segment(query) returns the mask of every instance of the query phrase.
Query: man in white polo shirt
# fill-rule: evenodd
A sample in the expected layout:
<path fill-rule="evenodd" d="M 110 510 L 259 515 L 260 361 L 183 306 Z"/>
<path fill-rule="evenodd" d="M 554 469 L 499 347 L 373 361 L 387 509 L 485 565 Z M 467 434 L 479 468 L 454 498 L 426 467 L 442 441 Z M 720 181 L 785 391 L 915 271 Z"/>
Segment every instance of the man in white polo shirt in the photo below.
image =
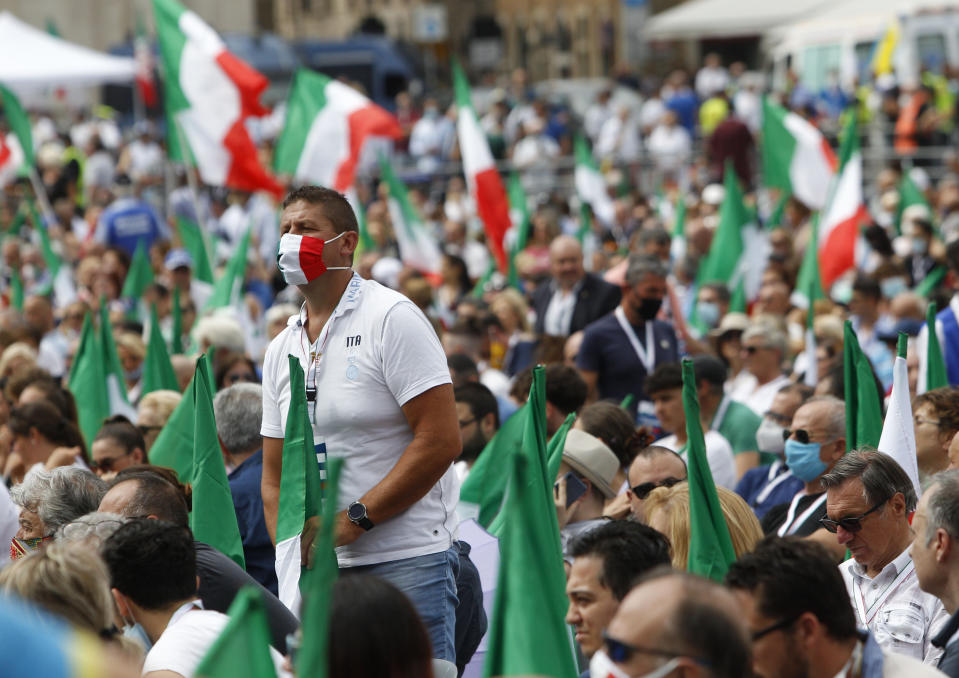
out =
<path fill-rule="evenodd" d="M 296 355 L 304 371 L 307 405 L 314 431 L 314 444 L 322 470 L 327 455 L 346 460 L 340 481 L 336 536 L 338 563 L 344 573 L 371 574 L 391 581 L 410 598 L 430 632 L 435 657 L 455 662 L 453 635 L 458 559 L 452 546 L 456 501 L 452 463 L 462 451 L 450 374 L 437 335 L 421 311 L 403 295 L 352 273 L 351 266 L 359 232 L 353 210 L 343 196 L 329 189 L 307 186 L 290 192 L 282 207 L 279 266 L 287 283 L 297 285 L 306 300 L 298 315 L 291 317 L 286 328 L 270 343 L 263 366 L 263 465 L 262 490 L 267 527 L 275 541 L 284 433 L 290 398 L 288 355 Z M 304 528 L 304 553 L 308 553 L 316 525 L 312 521 Z"/>

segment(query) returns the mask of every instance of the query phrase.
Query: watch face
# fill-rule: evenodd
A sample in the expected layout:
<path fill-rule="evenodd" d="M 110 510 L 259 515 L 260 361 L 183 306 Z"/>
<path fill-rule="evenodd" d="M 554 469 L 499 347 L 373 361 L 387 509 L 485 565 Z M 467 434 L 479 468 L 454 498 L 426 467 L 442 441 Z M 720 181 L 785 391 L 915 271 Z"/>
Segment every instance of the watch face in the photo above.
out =
<path fill-rule="evenodd" d="M 366 508 L 363 504 L 359 503 L 352 503 L 348 508 L 348 516 L 351 520 L 356 521 L 361 519 L 365 516 L 366 512 Z"/>

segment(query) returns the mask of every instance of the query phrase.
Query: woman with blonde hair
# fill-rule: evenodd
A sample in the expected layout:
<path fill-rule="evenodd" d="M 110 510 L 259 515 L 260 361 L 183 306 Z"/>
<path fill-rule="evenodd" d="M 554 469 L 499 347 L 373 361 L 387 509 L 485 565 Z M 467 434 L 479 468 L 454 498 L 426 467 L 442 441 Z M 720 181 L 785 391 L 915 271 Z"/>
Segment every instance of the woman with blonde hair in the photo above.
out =
<path fill-rule="evenodd" d="M 643 504 L 648 525 L 665 535 L 670 540 L 672 564 L 676 569 L 686 570 L 688 561 L 690 536 L 689 487 L 687 481 L 670 487 L 660 487 L 651 492 Z M 746 502 L 733 491 L 716 486 L 719 502 L 728 526 L 735 554 L 737 558 L 753 549 L 762 538 L 763 534 L 759 521 Z"/>
<path fill-rule="evenodd" d="M 6 593 L 13 593 L 36 604 L 76 626 L 106 638 L 115 636 L 114 607 L 107 567 L 96 551 L 81 544 L 52 543 L 45 548 L 35 551 L 12 563 L 0 571 L 0 590 Z"/>
<path fill-rule="evenodd" d="M 512 377 L 532 365 L 537 342 L 531 332 L 531 325 L 529 319 L 530 308 L 522 294 L 511 288 L 505 288 L 493 297 L 490 307 L 499 324 L 497 341 L 494 342 L 502 352 L 501 367 L 503 372 Z"/>

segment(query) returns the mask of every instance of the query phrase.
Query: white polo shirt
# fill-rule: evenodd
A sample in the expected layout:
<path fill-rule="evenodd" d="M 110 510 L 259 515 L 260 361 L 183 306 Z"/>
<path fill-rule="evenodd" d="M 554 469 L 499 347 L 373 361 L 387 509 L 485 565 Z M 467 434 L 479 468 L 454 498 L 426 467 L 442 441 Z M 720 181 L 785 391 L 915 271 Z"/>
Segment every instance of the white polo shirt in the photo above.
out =
<path fill-rule="evenodd" d="M 394 466 L 414 437 L 401 407 L 413 398 L 437 386 L 451 383 L 445 355 L 434 330 L 423 314 L 406 296 L 354 274 L 332 315 L 311 347 L 305 327 L 306 307 L 290 318 L 287 327 L 269 345 L 263 365 L 263 415 L 261 435 L 283 439 L 290 400 L 288 354 L 297 356 L 304 371 L 307 390 L 316 385 L 316 402 L 309 405 L 320 461 L 323 453 L 346 460 L 340 478 L 338 510 L 343 510 L 381 481 Z M 451 547 L 455 523 L 456 489 L 452 466 L 426 495 L 407 510 L 373 528 L 350 545 L 337 548 L 339 566 L 347 567 L 373 564 L 441 552 Z M 311 370 L 310 353 L 315 354 L 315 368 Z"/>

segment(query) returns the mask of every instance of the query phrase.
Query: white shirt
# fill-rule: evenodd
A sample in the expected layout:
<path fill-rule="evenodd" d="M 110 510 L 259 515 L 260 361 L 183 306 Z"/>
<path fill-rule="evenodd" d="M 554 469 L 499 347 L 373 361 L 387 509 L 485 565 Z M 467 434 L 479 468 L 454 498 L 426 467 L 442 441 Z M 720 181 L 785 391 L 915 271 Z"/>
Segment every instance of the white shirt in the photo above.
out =
<path fill-rule="evenodd" d="M 657 125 L 650 135 L 648 142 L 648 149 L 660 169 L 674 170 L 679 168 L 687 162 L 690 156 L 692 144 L 691 138 L 687 130 L 680 125 L 676 124 L 671 126 Z"/>
<path fill-rule="evenodd" d="M 764 415 L 773 399 L 782 387 L 792 383 L 788 376 L 782 375 L 765 384 L 760 386 L 756 377 L 745 371 L 737 377 L 735 387 L 728 392 L 730 397 L 748 406 L 760 416 Z"/>
<path fill-rule="evenodd" d="M 434 387 L 451 382 L 446 359 L 437 336 L 423 313 L 405 296 L 355 274 L 329 320 L 311 347 L 304 325 L 306 309 L 289 319 L 288 326 L 271 343 L 264 358 L 262 436 L 283 439 L 290 400 L 288 354 L 296 355 L 305 374 L 307 387 L 315 383 L 317 393 L 314 422 L 315 442 L 321 440 L 319 453 L 347 460 L 340 477 L 338 510 L 345 509 L 382 480 L 391 470 L 412 440 L 412 432 L 401 407 L 413 398 Z M 451 546 L 455 522 L 454 510 L 457 500 L 453 465 L 425 496 L 402 513 L 382 523 L 351 544 L 336 549 L 341 568 L 385 562 L 445 551 Z M 314 370 L 308 353 L 318 352 Z"/>
<path fill-rule="evenodd" d="M 705 432 L 704 436 L 706 447 L 707 459 L 715 484 L 732 490 L 738 481 L 732 449 L 726 438 L 717 432 L 711 430 Z M 676 452 L 688 463 L 688 445 L 678 446 L 677 436 L 673 434 L 655 442 L 656 445 L 665 447 Z"/>
<path fill-rule="evenodd" d="M 729 82 L 728 74 L 725 68 L 720 67 L 704 67 L 700 69 L 695 78 L 695 90 L 697 95 L 701 100 L 705 100 L 717 92 L 725 90 Z"/>
<path fill-rule="evenodd" d="M 553 293 L 544 315 L 544 333 L 553 336 L 568 336 L 576 303 L 578 290 L 583 283 L 579 282 L 572 290 L 567 291 L 557 288 Z"/>
<path fill-rule="evenodd" d="M 936 597 L 921 591 L 908 548 L 873 578 L 868 577 L 863 566 L 851 558 L 839 566 L 857 618 L 857 625 L 870 630 L 884 650 L 912 657 L 934 666 L 944 651 L 932 645 L 931 640 L 949 617 L 942 604 Z"/>
<path fill-rule="evenodd" d="M 171 671 L 188 678 L 193 676 L 200 662 L 221 633 L 229 620 L 228 615 L 215 611 L 202 609 L 202 604 L 198 601 L 192 601 L 180 607 L 173 615 L 161 636 L 146 655 L 142 671 L 143 675 L 158 671 Z M 270 653 L 278 675 L 287 675 L 282 670 L 283 656 L 271 646 Z"/>

